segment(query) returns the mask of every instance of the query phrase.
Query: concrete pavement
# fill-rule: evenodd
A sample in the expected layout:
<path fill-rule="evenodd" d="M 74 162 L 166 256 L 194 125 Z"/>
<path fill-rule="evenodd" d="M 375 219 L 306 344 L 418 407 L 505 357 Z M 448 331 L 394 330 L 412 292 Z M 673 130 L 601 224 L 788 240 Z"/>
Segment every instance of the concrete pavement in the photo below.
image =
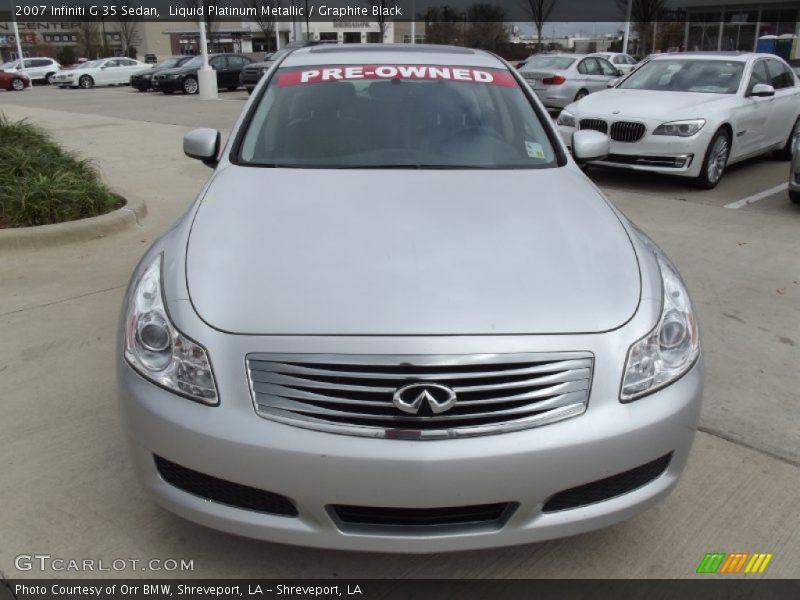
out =
<path fill-rule="evenodd" d="M 738 169 L 713 193 L 695 192 L 672 180 L 653 183 L 606 173 L 592 174 L 616 204 L 668 251 L 686 278 L 700 314 L 707 368 L 706 398 L 699 432 L 686 475 L 675 493 L 657 507 L 619 526 L 563 540 L 515 548 L 420 557 L 357 554 L 287 547 L 234 537 L 186 522 L 155 506 L 136 485 L 118 418 L 114 385 L 115 326 L 124 286 L 143 250 L 185 210 L 210 171 L 181 155 L 181 136 L 192 126 L 212 125 L 227 130 L 241 109 L 241 98 L 206 102 L 178 96 L 137 95 L 126 88 L 87 91 L 40 88 L 23 94 L 0 94 L 0 109 L 12 118 L 27 117 L 49 129 L 63 144 L 97 160 L 107 182 L 123 196 L 145 198 L 149 212 L 142 225 L 99 240 L 34 250 L 3 251 L 0 261 L 0 468 L 0 571 L 10 578 L 41 575 L 14 569 L 16 554 L 45 553 L 64 558 L 180 558 L 194 560 L 194 571 L 183 576 L 209 577 L 691 577 L 706 551 L 774 552 L 767 576 L 790 577 L 800 573 L 800 522 L 797 518 L 797 495 L 800 488 L 800 421 L 797 367 L 800 357 L 800 209 L 771 198 L 739 210 L 723 209 L 725 202 L 775 186 L 786 164 L 763 161 Z M 56 103 L 53 99 L 73 94 L 84 100 Z M 123 571 L 120 576 L 160 575 L 156 573 Z"/>

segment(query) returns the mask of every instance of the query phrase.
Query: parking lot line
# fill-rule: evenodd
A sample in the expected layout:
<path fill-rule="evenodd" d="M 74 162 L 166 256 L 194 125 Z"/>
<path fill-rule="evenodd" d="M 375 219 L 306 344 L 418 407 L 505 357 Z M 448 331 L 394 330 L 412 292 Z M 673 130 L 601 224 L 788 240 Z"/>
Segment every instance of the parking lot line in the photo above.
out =
<path fill-rule="evenodd" d="M 786 182 L 758 193 L 725 205 L 725 208 L 737 209 L 749 205 L 787 189 L 788 185 Z"/>

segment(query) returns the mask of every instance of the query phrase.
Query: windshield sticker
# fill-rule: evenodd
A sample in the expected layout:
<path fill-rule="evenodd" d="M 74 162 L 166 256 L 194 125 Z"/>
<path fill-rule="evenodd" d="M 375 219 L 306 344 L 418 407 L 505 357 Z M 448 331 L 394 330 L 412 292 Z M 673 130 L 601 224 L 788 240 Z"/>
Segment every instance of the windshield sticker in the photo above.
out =
<path fill-rule="evenodd" d="M 497 69 L 478 69 L 469 67 L 449 66 L 407 65 L 349 65 L 337 67 L 324 67 L 292 70 L 280 73 L 278 83 L 280 87 L 327 82 L 361 80 L 397 79 L 450 81 L 472 83 L 482 83 L 508 87 L 517 87 L 516 81 L 510 72 Z"/>
<path fill-rule="evenodd" d="M 545 159 L 545 154 L 542 145 L 538 143 L 527 141 L 525 141 L 525 145 L 527 153 L 530 158 Z"/>

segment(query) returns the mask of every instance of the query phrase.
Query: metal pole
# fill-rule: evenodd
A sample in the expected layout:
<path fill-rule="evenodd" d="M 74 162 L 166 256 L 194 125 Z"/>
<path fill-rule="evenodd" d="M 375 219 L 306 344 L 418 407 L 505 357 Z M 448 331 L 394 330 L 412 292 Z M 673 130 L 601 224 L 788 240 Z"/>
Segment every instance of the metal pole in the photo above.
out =
<path fill-rule="evenodd" d="M 275 22 L 275 33 L 276 51 L 280 50 L 281 46 L 280 35 L 280 22 L 276 17 Z"/>
<path fill-rule="evenodd" d="M 212 99 L 216 99 L 218 94 L 216 74 L 209 65 L 206 32 L 206 25 L 203 1 L 199 0 L 198 5 L 201 10 L 198 21 L 200 44 L 200 48 L 202 59 L 202 66 L 198 73 L 198 82 L 200 98 L 205 100 Z"/>
<path fill-rule="evenodd" d="M 26 75 L 26 71 L 24 68 L 24 57 L 17 23 L 13 9 L 12 12 L 12 19 L 13 29 L 17 50 L 19 61 L 19 71 L 24 75 Z"/>
<path fill-rule="evenodd" d="M 626 18 L 622 49 L 622 53 L 627 55 L 628 51 L 628 46 L 630 30 L 630 21 L 632 9 L 632 0 L 628 0 L 626 10 Z"/>
<path fill-rule="evenodd" d="M 411 16 L 412 20 L 411 23 L 411 39 L 410 41 L 412 45 L 416 43 L 415 39 L 416 35 L 416 21 L 415 8 L 415 4 L 414 0 L 412 0 L 411 7 Z"/>

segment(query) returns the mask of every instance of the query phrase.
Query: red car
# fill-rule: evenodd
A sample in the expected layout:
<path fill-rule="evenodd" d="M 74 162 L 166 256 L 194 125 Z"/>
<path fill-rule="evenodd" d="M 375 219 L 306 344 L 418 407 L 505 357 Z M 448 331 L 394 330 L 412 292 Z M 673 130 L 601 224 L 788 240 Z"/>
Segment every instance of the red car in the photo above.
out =
<path fill-rule="evenodd" d="M 30 80 L 26 75 L 16 72 L 10 72 L 0 71 L 0 89 L 5 89 L 11 91 L 22 91 L 25 87 L 29 87 L 31 84 Z"/>

